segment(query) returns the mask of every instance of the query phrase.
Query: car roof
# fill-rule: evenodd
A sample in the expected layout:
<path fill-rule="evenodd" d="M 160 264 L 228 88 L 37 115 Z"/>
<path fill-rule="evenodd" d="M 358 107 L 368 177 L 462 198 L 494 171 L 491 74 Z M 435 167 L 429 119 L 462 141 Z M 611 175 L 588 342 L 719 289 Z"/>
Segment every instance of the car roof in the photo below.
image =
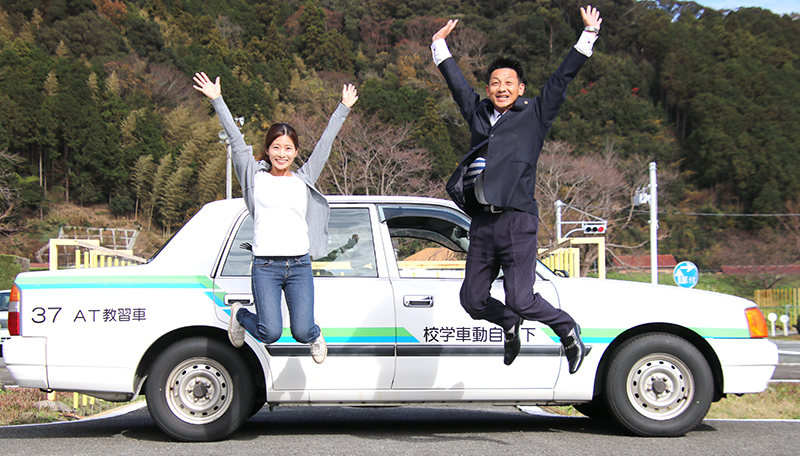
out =
<path fill-rule="evenodd" d="M 429 197 L 413 196 L 375 195 L 324 195 L 329 203 L 334 205 L 341 204 L 420 204 L 444 206 L 458 210 L 458 207 L 452 201 L 443 199 Z M 205 204 L 210 210 L 219 211 L 221 216 L 222 213 L 229 213 L 232 209 L 235 213 L 243 209 L 244 206 L 242 197 L 229 200 L 219 200 Z"/>
<path fill-rule="evenodd" d="M 451 201 L 437 198 L 414 196 L 373 195 L 325 195 L 326 199 L 331 203 L 354 203 L 371 204 L 375 203 L 382 204 L 428 204 L 443 205 L 455 208 L 458 207 Z"/>

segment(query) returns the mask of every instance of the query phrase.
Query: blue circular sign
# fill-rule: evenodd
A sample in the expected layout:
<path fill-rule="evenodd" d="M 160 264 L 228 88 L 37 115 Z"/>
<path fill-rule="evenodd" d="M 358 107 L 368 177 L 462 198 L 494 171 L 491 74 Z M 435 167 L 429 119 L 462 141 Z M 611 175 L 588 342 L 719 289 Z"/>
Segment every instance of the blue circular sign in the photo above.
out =
<path fill-rule="evenodd" d="M 688 261 L 683 261 L 674 267 L 673 275 L 673 279 L 678 286 L 685 288 L 692 288 L 696 286 L 699 280 L 699 271 L 696 265 Z"/>

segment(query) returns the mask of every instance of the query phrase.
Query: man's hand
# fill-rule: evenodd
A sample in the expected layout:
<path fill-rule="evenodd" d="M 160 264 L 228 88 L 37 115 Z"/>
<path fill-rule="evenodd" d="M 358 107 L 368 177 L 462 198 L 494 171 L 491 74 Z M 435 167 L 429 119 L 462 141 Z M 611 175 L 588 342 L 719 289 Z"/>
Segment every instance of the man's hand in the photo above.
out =
<path fill-rule="evenodd" d="M 599 29 L 602 22 L 602 18 L 600 18 L 600 14 L 598 10 L 590 5 L 588 4 L 586 8 L 582 7 L 580 9 L 582 18 L 585 26 L 588 27 L 595 27 Z"/>
<path fill-rule="evenodd" d="M 349 108 L 353 108 L 352 107 L 358 99 L 357 91 L 353 84 L 343 85 L 342 98 L 342 103 Z"/>
<path fill-rule="evenodd" d="M 459 20 L 449 20 L 446 25 L 433 35 L 432 42 L 433 42 L 439 39 L 445 39 L 452 31 L 456 26 Z"/>
<path fill-rule="evenodd" d="M 203 93 L 210 99 L 217 99 L 221 94 L 220 78 L 218 76 L 215 82 L 212 83 L 209 77 L 203 72 L 199 73 L 196 73 L 193 79 L 196 85 L 192 86 L 197 90 Z"/>

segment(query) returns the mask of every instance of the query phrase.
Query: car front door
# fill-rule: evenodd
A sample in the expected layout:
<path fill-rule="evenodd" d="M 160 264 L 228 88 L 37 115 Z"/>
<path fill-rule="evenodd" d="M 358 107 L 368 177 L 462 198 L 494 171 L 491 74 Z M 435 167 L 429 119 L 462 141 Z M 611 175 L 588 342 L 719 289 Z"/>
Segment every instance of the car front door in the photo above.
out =
<path fill-rule="evenodd" d="M 257 342 L 268 361 L 272 388 L 276 394 L 270 394 L 270 401 L 297 400 L 296 392 L 306 390 L 362 390 L 389 389 L 394 373 L 394 355 L 395 329 L 391 285 L 386 275 L 386 263 L 376 259 L 376 246 L 373 228 L 377 219 L 372 206 L 363 204 L 332 207 L 329 228 L 328 255 L 312 259 L 315 293 L 315 317 L 328 345 L 328 358 L 319 366 L 312 361 L 308 344 L 300 344 L 292 338 L 289 328 L 289 316 L 285 301 L 282 301 L 283 335 L 277 342 L 269 345 Z M 250 272 L 252 256 L 247 247 L 252 241 L 253 224 L 250 216 L 245 214 L 228 248 L 215 281 L 222 318 L 227 323 L 230 305 L 236 301 L 252 303 Z M 246 306 L 247 311 L 255 312 L 255 305 Z M 379 269 L 384 270 L 381 278 Z"/>
<path fill-rule="evenodd" d="M 409 334 L 402 340 L 398 335 L 397 368 L 393 389 L 428 391 L 443 398 L 503 399 L 504 389 L 524 389 L 526 394 L 519 399 L 550 399 L 558 375 L 560 364 L 560 346 L 547 327 L 538 322 L 525 321 L 522 326 L 522 351 L 511 367 L 503 364 L 503 336 L 500 327 L 486 321 L 472 319 L 460 306 L 459 293 L 462 284 L 468 243 L 469 221 L 465 215 L 449 207 L 417 205 L 382 205 L 380 209 L 383 235 L 393 244 L 395 261 L 390 266 L 399 329 Z M 537 281 L 536 290 L 552 303 L 558 306 L 558 297 L 550 282 Z M 493 282 L 491 294 L 502 301 L 504 295 L 502 277 Z"/>

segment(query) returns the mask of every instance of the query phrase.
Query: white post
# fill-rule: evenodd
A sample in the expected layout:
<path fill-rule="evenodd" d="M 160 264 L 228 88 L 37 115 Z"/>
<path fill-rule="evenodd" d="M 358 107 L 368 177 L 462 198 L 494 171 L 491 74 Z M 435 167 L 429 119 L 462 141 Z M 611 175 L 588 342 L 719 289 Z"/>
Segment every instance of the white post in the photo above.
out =
<path fill-rule="evenodd" d="M 232 199 L 232 172 L 231 151 L 231 147 L 228 141 L 226 140 L 227 161 L 226 174 L 226 199 Z"/>
<path fill-rule="evenodd" d="M 658 222 L 657 185 L 656 162 L 651 162 L 649 166 L 650 176 L 650 230 L 651 252 L 651 283 L 658 284 L 658 243 L 657 238 Z"/>
<path fill-rule="evenodd" d="M 556 243 L 560 242 L 562 237 L 562 231 L 561 224 L 562 220 L 561 215 L 561 209 L 564 203 L 560 200 L 555 201 L 556 231 Z"/>

